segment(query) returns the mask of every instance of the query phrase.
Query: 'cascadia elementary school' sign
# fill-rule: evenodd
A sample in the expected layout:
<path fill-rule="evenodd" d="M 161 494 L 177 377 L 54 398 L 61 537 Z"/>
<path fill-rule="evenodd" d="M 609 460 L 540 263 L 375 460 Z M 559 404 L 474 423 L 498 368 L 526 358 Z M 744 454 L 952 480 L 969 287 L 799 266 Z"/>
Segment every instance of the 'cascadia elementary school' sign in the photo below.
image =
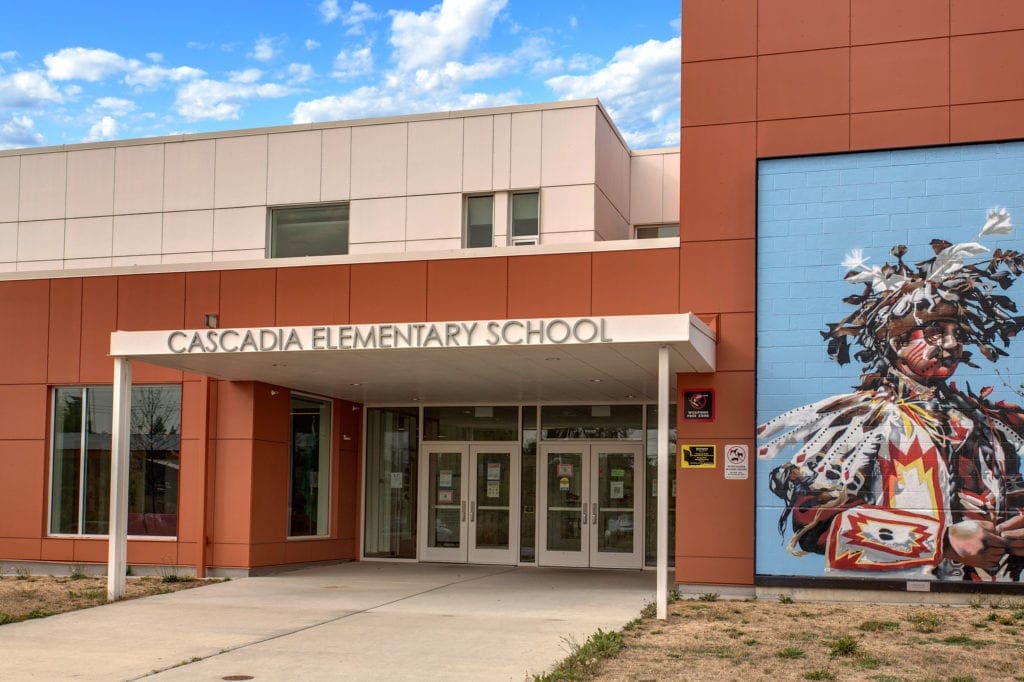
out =
<path fill-rule="evenodd" d="M 501 320 L 462 322 L 281 327 L 240 329 L 174 330 L 166 334 L 166 349 L 174 354 L 297 351 L 415 348 L 435 348 L 514 345 L 583 344 L 612 342 L 606 318 L 576 318 L 572 319 Z"/>

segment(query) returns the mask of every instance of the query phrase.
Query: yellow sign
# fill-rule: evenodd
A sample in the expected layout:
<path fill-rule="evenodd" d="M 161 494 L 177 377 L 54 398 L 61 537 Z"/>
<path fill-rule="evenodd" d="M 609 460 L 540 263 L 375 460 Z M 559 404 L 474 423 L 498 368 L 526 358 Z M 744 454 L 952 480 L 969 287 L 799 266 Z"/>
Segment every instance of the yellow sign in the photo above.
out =
<path fill-rule="evenodd" d="M 679 447 L 679 459 L 681 468 L 710 468 L 712 469 L 716 467 L 716 445 L 691 445 L 681 444 Z"/>

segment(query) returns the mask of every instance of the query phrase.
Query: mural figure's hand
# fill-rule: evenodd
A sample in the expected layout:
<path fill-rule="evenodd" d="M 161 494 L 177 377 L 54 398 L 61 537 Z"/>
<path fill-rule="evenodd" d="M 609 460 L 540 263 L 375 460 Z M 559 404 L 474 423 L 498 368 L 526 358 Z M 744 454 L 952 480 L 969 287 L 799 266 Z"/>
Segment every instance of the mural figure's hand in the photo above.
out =
<path fill-rule="evenodd" d="M 996 526 L 996 530 L 1006 542 L 1006 551 L 1010 554 L 1017 556 L 1024 556 L 1024 513 L 1021 513 L 1016 516 L 1005 521 Z"/>
<path fill-rule="evenodd" d="M 946 557 L 964 564 L 985 570 L 991 573 L 997 571 L 999 562 L 1007 550 L 1008 541 L 998 534 L 995 525 L 987 521 L 965 520 L 951 526 L 948 531 L 946 547 L 947 547 Z"/>

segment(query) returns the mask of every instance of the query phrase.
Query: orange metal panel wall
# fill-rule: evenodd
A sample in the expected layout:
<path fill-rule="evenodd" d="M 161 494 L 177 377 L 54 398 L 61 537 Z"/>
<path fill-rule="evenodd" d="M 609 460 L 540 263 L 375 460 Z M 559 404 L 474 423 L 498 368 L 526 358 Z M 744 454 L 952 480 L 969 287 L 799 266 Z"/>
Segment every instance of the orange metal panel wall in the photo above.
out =
<path fill-rule="evenodd" d="M 720 419 L 697 427 L 679 420 L 679 442 L 754 443 L 754 309 L 757 158 L 1024 137 L 1024 3 L 1008 0 L 689 0 L 683 3 L 681 189 L 680 307 L 714 318 L 719 334 L 718 373 L 706 376 L 680 376 L 680 388 L 710 386 L 717 390 Z M 725 481 L 720 470 L 678 471 L 677 580 L 684 582 L 752 584 L 754 568 L 754 482 Z"/>
<path fill-rule="evenodd" d="M 204 327 L 204 314 L 218 313 L 220 326 L 287 325 L 523 317 L 665 313 L 679 311 L 679 261 L 676 249 L 464 259 L 331 266 L 113 276 L 0 283 L 0 559 L 105 562 L 105 540 L 47 537 L 50 386 L 112 383 L 113 364 L 108 356 L 110 331 Z M 361 507 L 360 468 L 361 405 L 335 400 L 332 487 L 334 504 L 331 537 L 306 541 L 287 541 L 289 390 L 252 382 L 210 382 L 209 409 L 202 376 L 135 363 L 134 382 L 182 384 L 182 426 L 178 542 L 131 540 L 128 560 L 133 563 L 196 564 L 204 542 L 209 566 L 248 567 L 357 557 Z M 204 475 L 206 516 L 203 521 Z"/>

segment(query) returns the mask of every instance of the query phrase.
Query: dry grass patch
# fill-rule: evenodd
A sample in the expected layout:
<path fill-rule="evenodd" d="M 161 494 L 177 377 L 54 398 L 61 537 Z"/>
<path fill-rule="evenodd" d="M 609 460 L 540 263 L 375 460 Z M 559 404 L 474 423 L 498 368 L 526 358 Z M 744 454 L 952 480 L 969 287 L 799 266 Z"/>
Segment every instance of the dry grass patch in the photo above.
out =
<path fill-rule="evenodd" d="M 784 601 L 680 601 L 670 605 L 667 622 L 646 617 L 634 622 L 622 632 L 623 649 L 594 668 L 592 680 L 788 680 L 955 681 L 1024 680 L 1024 609 L 1020 603 L 996 600 L 967 607 L 929 607 L 906 605 L 793 603 Z"/>
<path fill-rule="evenodd" d="M 106 602 L 106 578 L 87 576 L 79 572 L 73 572 L 71 576 L 63 577 L 26 575 L 0 576 L 0 625 L 16 622 L 99 605 Z M 128 577 L 125 597 L 130 599 L 183 590 L 219 581 L 196 580 L 177 576 L 169 581 L 167 577 Z"/>

